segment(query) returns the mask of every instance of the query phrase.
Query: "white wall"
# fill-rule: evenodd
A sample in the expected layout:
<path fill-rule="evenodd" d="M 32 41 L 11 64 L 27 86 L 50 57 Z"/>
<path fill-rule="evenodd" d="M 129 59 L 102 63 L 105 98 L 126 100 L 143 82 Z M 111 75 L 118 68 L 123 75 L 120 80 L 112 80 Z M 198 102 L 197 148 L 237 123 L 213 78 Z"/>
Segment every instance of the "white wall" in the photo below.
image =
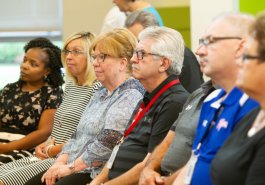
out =
<path fill-rule="evenodd" d="M 239 3 L 238 0 L 190 0 L 190 8 L 191 28 L 191 47 L 194 52 L 199 45 L 198 41 L 201 36 L 204 32 L 210 23 L 213 18 L 219 14 L 219 13 L 224 12 L 238 11 L 239 7 Z M 207 81 L 209 78 L 205 76 L 204 75 L 204 79 Z"/>
<path fill-rule="evenodd" d="M 112 0 L 63 0 L 63 39 L 65 39 L 74 32 L 84 30 L 90 31 L 97 34 L 99 33 L 104 17 L 107 13 L 109 9 L 113 6 Z M 189 0 L 147 0 L 156 7 L 160 7 L 181 6 L 189 6 Z"/>
<path fill-rule="evenodd" d="M 238 11 L 239 7 L 239 5 L 238 0 L 190 0 L 190 7 L 191 27 L 191 45 L 194 52 L 197 47 L 198 47 L 198 41 L 201 36 L 213 18 L 217 15 L 222 12 L 234 11 Z"/>
<path fill-rule="evenodd" d="M 65 39 L 71 34 L 74 32 L 81 31 L 90 31 L 97 34 L 99 33 L 104 17 L 107 13 L 108 11 L 113 5 L 111 0 L 63 0 L 63 39 Z"/>

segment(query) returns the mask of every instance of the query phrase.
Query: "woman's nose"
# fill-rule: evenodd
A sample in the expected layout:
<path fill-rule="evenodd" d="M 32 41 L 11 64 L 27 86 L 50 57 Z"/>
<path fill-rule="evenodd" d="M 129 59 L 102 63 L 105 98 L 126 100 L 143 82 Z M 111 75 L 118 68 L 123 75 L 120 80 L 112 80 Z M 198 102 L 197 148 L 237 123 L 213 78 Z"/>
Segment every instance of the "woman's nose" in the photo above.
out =
<path fill-rule="evenodd" d="M 67 53 L 69 54 L 65 54 L 65 58 L 68 60 L 71 60 L 72 58 L 72 53 Z"/>
<path fill-rule="evenodd" d="M 25 61 L 21 64 L 21 68 L 26 69 L 28 69 L 28 63 L 29 62 Z"/>

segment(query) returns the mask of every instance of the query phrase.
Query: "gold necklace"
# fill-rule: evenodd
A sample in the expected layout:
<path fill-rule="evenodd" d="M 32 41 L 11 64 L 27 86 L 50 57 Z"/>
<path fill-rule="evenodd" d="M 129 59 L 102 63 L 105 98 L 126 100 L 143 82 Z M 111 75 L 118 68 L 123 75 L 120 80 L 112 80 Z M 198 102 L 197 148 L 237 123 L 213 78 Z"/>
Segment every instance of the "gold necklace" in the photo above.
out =
<path fill-rule="evenodd" d="M 265 126 L 265 114 L 263 110 L 260 110 L 260 111 L 254 123 L 250 129 L 249 130 L 247 134 L 248 137 L 252 137 L 254 135 L 259 131 Z"/>

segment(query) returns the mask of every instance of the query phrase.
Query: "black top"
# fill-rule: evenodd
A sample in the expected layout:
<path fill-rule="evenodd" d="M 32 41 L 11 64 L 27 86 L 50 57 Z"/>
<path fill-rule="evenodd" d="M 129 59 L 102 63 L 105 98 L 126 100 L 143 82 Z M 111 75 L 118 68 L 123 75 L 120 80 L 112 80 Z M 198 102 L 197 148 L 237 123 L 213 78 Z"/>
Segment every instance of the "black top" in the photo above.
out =
<path fill-rule="evenodd" d="M 168 132 L 171 126 L 177 118 L 189 94 L 180 83 L 171 87 L 164 92 L 157 100 L 149 110 L 139 122 L 121 145 L 118 152 L 112 167 L 109 172 L 109 179 L 112 179 L 124 173 L 138 163 L 144 160 L 147 154 L 152 152 L 155 147 L 161 142 Z M 150 101 L 156 94 L 160 90 L 167 84 L 171 81 L 177 79 L 177 75 L 171 75 L 163 82 L 151 93 L 146 93 L 143 100 L 146 106 Z M 133 113 L 129 123 L 130 124 L 136 113 L 142 101 L 141 100 Z"/>
<path fill-rule="evenodd" d="M 48 109 L 57 109 L 61 103 L 62 99 L 63 92 L 60 87 L 53 87 L 46 85 L 35 91 L 31 92 L 22 92 L 22 83 L 18 82 L 13 83 L 6 85 L 0 94 L 0 119 L 1 127 L 0 132 L 6 132 L 13 133 L 22 134 L 26 135 L 33 131 L 37 130 L 41 116 L 42 112 Z"/>
<path fill-rule="evenodd" d="M 247 134 L 256 117 L 259 112 L 260 108 L 256 108 L 245 117 L 241 121 L 238 125 L 233 133 L 222 148 L 220 149 L 212 163 L 211 168 L 211 175 L 212 181 L 214 185 L 265 185 L 265 174 L 264 176 L 265 168 L 265 128 L 264 128 L 251 137 L 248 137 Z"/>
<path fill-rule="evenodd" d="M 196 57 L 192 51 L 189 48 L 185 47 L 184 54 L 184 60 L 181 74 L 180 74 L 179 78 L 183 86 L 187 91 L 191 93 L 197 89 L 201 87 L 200 86 L 204 81 L 202 77 L 202 72 L 200 71 L 200 67 Z"/>

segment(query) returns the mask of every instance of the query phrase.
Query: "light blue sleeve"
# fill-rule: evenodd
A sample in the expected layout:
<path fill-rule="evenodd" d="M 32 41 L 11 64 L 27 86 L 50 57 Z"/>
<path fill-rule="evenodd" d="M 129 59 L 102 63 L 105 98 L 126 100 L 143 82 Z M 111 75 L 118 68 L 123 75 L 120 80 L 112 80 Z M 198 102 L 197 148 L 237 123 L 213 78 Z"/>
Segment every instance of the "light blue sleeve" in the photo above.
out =
<path fill-rule="evenodd" d="M 92 142 L 87 146 L 86 150 L 82 155 L 83 161 L 90 167 L 87 169 L 93 168 L 93 162 L 99 162 L 103 165 L 109 158 L 113 148 L 123 135 L 125 129 L 137 104 L 143 98 L 142 94 L 138 91 L 134 89 L 129 89 L 131 90 L 126 90 L 120 94 L 120 95 L 111 106 L 108 110 L 106 114 L 105 120 L 104 127 L 95 138 L 93 142 Z"/>

